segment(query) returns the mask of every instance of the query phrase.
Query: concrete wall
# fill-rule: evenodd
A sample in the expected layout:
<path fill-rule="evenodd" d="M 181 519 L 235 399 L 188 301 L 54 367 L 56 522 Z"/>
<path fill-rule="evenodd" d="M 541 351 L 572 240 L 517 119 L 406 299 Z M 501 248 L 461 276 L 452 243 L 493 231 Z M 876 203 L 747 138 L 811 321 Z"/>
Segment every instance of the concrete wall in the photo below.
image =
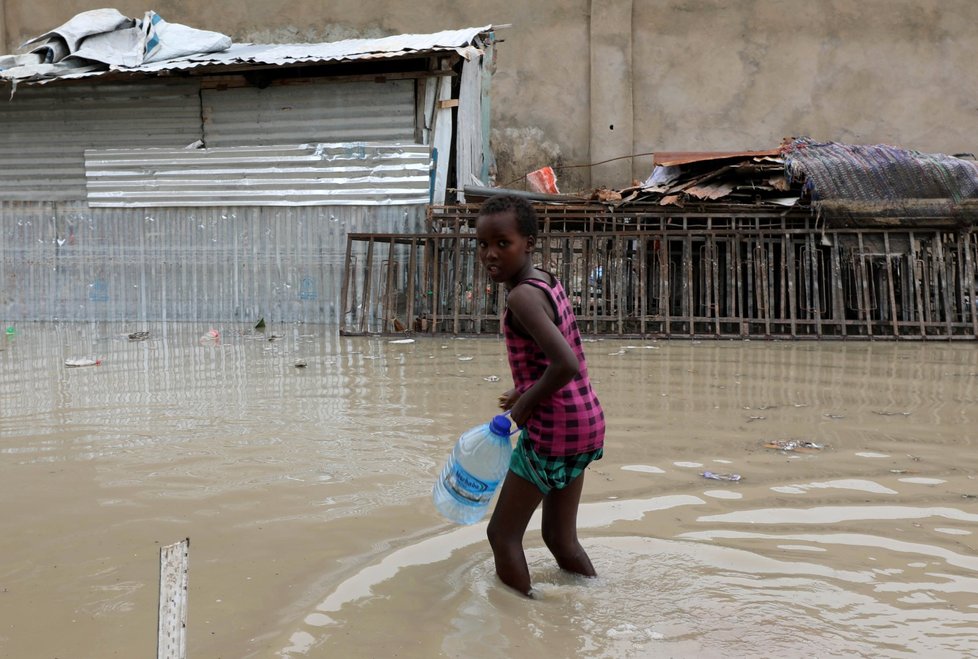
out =
<path fill-rule="evenodd" d="M 925 151 L 978 153 L 978 1 L 964 0 L 560 0 L 544 3 L 507 0 L 463 0 L 409 3 L 398 0 L 215 0 L 206 3 L 183 0 L 160 0 L 151 6 L 134 0 L 119 0 L 113 5 L 133 17 L 152 7 L 168 20 L 225 32 L 239 41 L 315 41 L 494 24 L 513 24 L 497 33 L 500 38 L 492 101 L 493 143 L 499 162 L 498 183 L 505 184 L 542 165 L 556 165 L 562 192 L 600 186 L 623 187 L 648 175 L 652 157 L 614 158 L 657 151 L 774 148 L 784 136 L 808 135 L 817 139 L 867 143 L 884 142 Z M 106 5 L 99 0 L 0 0 L 0 27 L 10 48 L 53 27 L 81 11 Z M 576 166 L 611 160 L 594 168 Z"/>

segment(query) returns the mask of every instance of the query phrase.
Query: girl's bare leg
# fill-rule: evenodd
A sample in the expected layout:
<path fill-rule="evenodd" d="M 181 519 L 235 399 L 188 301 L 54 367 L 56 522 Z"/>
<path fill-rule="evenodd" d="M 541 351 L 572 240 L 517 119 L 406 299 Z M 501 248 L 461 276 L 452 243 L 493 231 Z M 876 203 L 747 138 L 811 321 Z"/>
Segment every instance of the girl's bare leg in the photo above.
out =
<path fill-rule="evenodd" d="M 583 486 L 584 475 L 583 473 L 564 489 L 551 491 L 543 498 L 542 521 L 542 532 L 544 541 L 562 569 L 586 576 L 597 576 L 586 552 L 578 541 L 576 519 Z"/>
<path fill-rule="evenodd" d="M 525 595 L 530 596 L 531 583 L 522 543 L 523 537 L 530 518 L 544 496 L 532 483 L 508 471 L 487 529 L 487 534 L 493 553 L 497 575 L 503 583 Z"/>

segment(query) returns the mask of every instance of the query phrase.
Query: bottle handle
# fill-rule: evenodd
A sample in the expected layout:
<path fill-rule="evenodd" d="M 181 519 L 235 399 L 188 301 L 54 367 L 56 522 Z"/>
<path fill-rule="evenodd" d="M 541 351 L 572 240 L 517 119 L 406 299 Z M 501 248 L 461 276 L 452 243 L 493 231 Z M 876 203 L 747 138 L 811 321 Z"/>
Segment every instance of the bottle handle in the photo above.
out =
<path fill-rule="evenodd" d="M 510 437 L 517 432 L 523 430 L 523 428 L 516 424 L 516 422 L 512 419 L 511 410 L 507 410 L 502 414 L 509 419 L 510 423 Z"/>

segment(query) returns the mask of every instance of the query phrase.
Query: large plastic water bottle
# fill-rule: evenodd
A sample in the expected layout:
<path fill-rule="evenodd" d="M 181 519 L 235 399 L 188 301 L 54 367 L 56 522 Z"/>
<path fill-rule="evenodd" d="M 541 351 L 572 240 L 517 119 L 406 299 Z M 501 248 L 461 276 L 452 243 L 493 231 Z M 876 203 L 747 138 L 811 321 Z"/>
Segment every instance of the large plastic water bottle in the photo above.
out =
<path fill-rule="evenodd" d="M 497 415 L 489 422 L 472 428 L 463 433 L 458 440 L 434 485 L 432 494 L 435 508 L 450 521 L 461 524 L 472 524 L 478 522 L 485 514 L 499 484 L 507 472 L 512 451 L 510 439 L 510 418 L 505 415 Z"/>

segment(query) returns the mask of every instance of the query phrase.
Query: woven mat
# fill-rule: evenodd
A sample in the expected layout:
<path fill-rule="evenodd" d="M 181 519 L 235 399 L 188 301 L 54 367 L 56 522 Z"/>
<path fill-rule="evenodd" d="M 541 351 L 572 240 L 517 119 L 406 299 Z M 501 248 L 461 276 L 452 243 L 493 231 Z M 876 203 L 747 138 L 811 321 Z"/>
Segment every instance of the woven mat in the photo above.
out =
<path fill-rule="evenodd" d="M 784 142 L 782 149 L 787 175 L 790 181 L 802 184 L 813 200 L 843 199 L 869 201 L 909 199 L 949 199 L 957 202 L 978 197 L 978 163 L 944 154 L 931 154 L 902 149 L 886 145 L 854 145 L 831 142 L 817 142 L 809 138 L 795 138 Z"/>

